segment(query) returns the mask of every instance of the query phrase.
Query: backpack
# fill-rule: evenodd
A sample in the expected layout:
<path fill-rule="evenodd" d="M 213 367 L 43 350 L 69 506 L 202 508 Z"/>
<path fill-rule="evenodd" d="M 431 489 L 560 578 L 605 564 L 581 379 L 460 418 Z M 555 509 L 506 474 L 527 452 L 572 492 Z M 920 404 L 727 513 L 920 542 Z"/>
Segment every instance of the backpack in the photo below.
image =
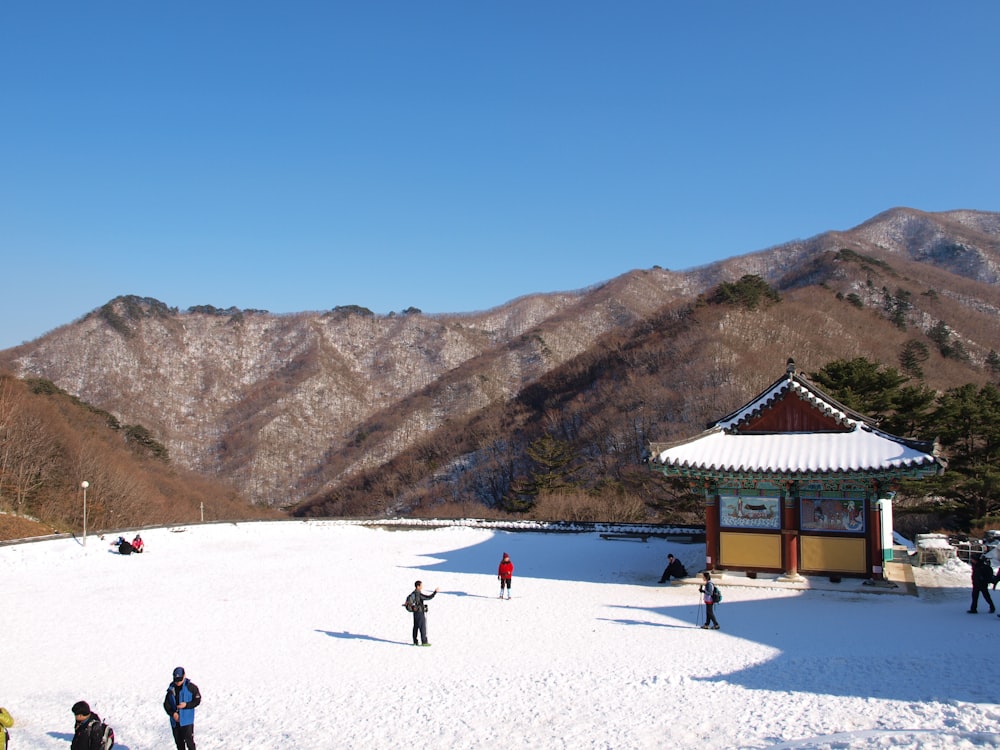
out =
<path fill-rule="evenodd" d="M 411 592 L 407 597 L 403 605 L 407 612 L 416 612 L 419 606 L 417 601 L 415 592 Z"/>
<path fill-rule="evenodd" d="M 95 716 L 88 720 L 88 740 L 96 734 L 100 739 L 98 747 L 102 750 L 111 750 L 115 743 L 115 737 L 113 729 L 102 720 Z"/>
<path fill-rule="evenodd" d="M 722 596 L 721 591 L 717 585 L 713 585 L 713 589 L 711 597 L 713 604 L 721 603 L 723 597 Z"/>
<path fill-rule="evenodd" d="M 100 746 L 101 750 L 111 750 L 115 743 L 115 739 L 114 730 L 104 722 L 102 720 L 100 724 L 96 729 L 96 730 L 101 738 Z"/>

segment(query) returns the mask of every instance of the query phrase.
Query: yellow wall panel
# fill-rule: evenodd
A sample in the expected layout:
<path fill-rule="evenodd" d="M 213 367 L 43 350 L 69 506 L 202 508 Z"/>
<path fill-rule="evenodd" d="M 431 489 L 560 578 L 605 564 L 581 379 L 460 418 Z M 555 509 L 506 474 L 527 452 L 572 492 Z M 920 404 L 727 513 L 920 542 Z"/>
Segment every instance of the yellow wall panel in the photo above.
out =
<path fill-rule="evenodd" d="M 752 534 L 732 532 L 720 532 L 720 566 L 724 568 L 744 568 L 757 569 L 766 568 L 781 569 L 781 534 Z"/>
<path fill-rule="evenodd" d="M 867 573 L 866 552 L 866 540 L 862 538 L 847 538 L 812 536 L 800 536 L 800 569 L 804 571 L 823 571 L 851 573 Z"/>

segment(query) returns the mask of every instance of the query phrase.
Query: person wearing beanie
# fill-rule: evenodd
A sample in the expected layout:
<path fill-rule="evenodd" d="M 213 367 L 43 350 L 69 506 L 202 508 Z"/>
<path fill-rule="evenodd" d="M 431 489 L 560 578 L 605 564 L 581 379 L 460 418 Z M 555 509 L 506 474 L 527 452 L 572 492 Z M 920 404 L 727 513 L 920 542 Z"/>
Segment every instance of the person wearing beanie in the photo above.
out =
<path fill-rule="evenodd" d="M 194 735 L 194 709 L 201 703 L 201 697 L 199 689 L 194 683 L 187 679 L 184 668 L 178 667 L 173 671 L 171 684 L 168 686 L 163 706 L 170 719 L 170 724 L 177 750 L 196 750 Z"/>
<path fill-rule="evenodd" d="M 102 737 L 100 717 L 91 711 L 89 704 L 84 701 L 77 701 L 71 709 L 75 719 L 74 735 L 71 744 L 70 750 L 101 750 Z"/>
<path fill-rule="evenodd" d="M 0 707 L 0 750 L 6 750 L 9 739 L 9 732 L 6 730 L 14 725 L 14 719 L 5 707 Z"/>
<path fill-rule="evenodd" d="M 508 554 L 504 552 L 498 568 L 498 578 L 500 582 L 500 593 L 499 598 L 504 599 L 504 588 L 506 587 L 507 594 L 506 598 L 510 600 L 510 590 L 512 577 L 514 566 Z"/>

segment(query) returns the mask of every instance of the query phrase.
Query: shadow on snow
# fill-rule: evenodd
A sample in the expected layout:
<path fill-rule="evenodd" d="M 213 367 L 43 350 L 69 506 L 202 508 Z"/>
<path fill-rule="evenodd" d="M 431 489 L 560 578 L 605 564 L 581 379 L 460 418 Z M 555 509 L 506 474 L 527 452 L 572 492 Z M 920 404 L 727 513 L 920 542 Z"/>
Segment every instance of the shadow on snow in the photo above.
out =
<path fill-rule="evenodd" d="M 1000 622 L 992 615 L 967 615 L 967 592 L 953 587 L 941 592 L 955 603 L 950 615 L 940 616 L 941 603 L 932 605 L 937 612 L 931 623 L 946 623 L 948 629 L 943 631 L 920 621 L 928 606 L 917 598 L 831 592 L 803 591 L 793 596 L 725 602 L 715 609 L 722 630 L 703 632 L 708 644 L 703 666 L 708 674 L 725 668 L 727 651 L 740 648 L 739 639 L 772 647 L 778 651 L 773 658 L 746 668 L 691 679 L 740 685 L 744 688 L 910 701 L 960 701 L 993 703 L 995 696 L 986 694 L 974 677 L 962 678 L 962 669 L 976 670 L 978 655 L 992 653 L 1000 639 Z M 704 610 L 696 603 L 648 608 L 616 604 L 629 615 L 607 620 L 631 627 L 696 628 L 704 618 Z M 893 638 L 892 630 L 900 630 L 900 638 Z M 730 585 L 726 594 L 737 597 Z M 635 615 L 647 611 L 648 619 Z"/>

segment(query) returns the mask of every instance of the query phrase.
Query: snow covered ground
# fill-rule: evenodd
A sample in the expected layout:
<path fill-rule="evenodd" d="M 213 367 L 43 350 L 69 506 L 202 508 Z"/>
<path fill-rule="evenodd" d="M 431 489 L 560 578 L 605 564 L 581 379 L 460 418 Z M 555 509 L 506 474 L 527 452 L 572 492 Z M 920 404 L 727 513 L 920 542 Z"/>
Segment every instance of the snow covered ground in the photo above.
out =
<path fill-rule="evenodd" d="M 70 747 L 73 702 L 84 699 L 115 728 L 121 750 L 173 747 L 161 703 L 174 666 L 183 665 L 204 696 L 195 721 L 199 750 L 375 748 L 979 748 L 1000 746 L 1000 619 L 984 612 L 969 616 L 969 568 L 963 563 L 914 570 L 920 595 L 815 579 L 810 590 L 725 575 L 719 632 L 695 628 L 700 598 L 696 585 L 656 585 L 668 552 L 678 555 L 693 574 L 703 567 L 704 545 L 604 540 L 597 533 L 557 534 L 460 527 L 389 530 L 328 521 L 210 525 L 145 531 L 147 554 L 121 557 L 93 535 L 85 548 L 77 540 L 63 539 L 0 548 L 3 583 L 3 659 L 0 702 L 13 713 L 12 750 Z M 442 591 L 429 605 L 430 649 L 411 646 L 411 616 L 400 606 L 416 578 Z M 512 601 L 497 600 L 496 566 L 505 550 L 516 564 Z"/>

